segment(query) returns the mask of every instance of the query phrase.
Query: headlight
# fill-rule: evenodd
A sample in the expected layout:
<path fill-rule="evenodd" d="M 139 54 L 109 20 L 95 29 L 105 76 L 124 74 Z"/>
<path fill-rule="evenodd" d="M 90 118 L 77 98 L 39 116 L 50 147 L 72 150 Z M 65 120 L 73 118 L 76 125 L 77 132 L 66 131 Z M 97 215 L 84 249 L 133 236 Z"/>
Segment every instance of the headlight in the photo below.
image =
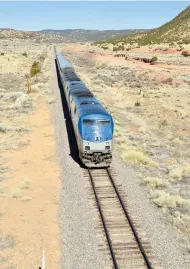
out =
<path fill-rule="evenodd" d="M 85 146 L 85 150 L 90 150 L 90 146 Z"/>
<path fill-rule="evenodd" d="M 106 145 L 109 145 L 109 142 L 106 142 Z"/>

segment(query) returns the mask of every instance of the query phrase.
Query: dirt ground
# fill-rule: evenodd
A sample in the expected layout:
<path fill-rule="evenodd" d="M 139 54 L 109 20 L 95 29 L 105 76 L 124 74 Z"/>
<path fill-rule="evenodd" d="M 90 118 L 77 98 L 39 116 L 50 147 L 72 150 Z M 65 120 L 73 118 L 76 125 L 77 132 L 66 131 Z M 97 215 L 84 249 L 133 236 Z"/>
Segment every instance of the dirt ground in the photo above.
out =
<path fill-rule="evenodd" d="M 1 200 L 1 220 L 0 224 L 1 230 L 1 238 L 8 239 L 9 243 L 5 243 L 4 248 L 1 244 L 0 250 L 1 254 L 1 259 L 5 259 L 4 263 L 15 268 L 38 268 L 41 264 L 42 254 L 42 250 L 45 250 L 46 264 L 48 268 L 59 268 L 59 260 L 60 256 L 59 249 L 59 227 L 57 221 L 57 205 L 59 201 L 59 190 L 60 186 L 59 177 L 59 168 L 55 162 L 55 145 L 54 130 L 52 126 L 48 109 L 46 104 L 42 100 L 37 103 L 37 109 L 33 114 L 28 116 L 27 124 L 31 131 L 29 134 L 23 136 L 20 142 L 20 149 L 14 150 L 4 153 L 4 157 L 8 159 L 7 165 L 11 168 L 8 179 L 3 182 L 2 186 L 5 195 Z"/>
<path fill-rule="evenodd" d="M 46 267 L 56 269 L 60 268 L 60 243 L 58 214 L 60 182 L 60 171 L 59 166 L 56 161 L 55 137 L 54 130 L 48 105 L 52 101 L 50 92 L 46 84 L 49 68 L 49 60 L 47 54 L 43 64 L 43 72 L 41 72 L 37 79 L 32 80 L 32 93 L 27 95 L 27 81 L 24 75 L 28 73 L 34 60 L 43 53 L 48 53 L 48 49 L 44 49 L 43 45 L 30 46 L 27 51 L 27 56 L 22 55 L 26 47 L 19 43 L 16 51 L 12 52 L 12 46 L 7 47 L 5 54 L 0 56 L 0 63 L 2 63 L 0 73 L 0 103 L 1 107 L 0 118 L 0 146 L 1 150 L 0 155 L 1 172 L 0 181 L 0 268 L 7 269 L 15 269 L 20 268 L 27 269 L 40 267 L 42 262 L 42 250 L 45 250 L 45 259 Z"/>

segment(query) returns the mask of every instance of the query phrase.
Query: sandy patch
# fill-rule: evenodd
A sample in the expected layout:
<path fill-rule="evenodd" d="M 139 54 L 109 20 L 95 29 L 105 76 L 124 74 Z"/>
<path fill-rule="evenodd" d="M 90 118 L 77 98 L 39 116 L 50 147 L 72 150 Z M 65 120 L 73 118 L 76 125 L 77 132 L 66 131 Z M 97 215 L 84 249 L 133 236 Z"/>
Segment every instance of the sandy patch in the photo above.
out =
<path fill-rule="evenodd" d="M 125 66 L 136 69 L 137 67 L 141 72 L 147 71 L 151 71 L 156 74 L 158 82 L 171 76 L 175 77 L 181 75 L 188 75 L 190 72 L 190 65 L 175 64 L 176 58 L 177 60 L 179 56 L 179 52 L 175 53 L 173 52 L 169 54 L 169 52 L 160 54 L 160 51 L 156 51 L 154 55 L 163 60 L 154 64 L 156 65 L 152 65 L 133 59 L 133 52 L 137 52 L 137 55 L 147 57 L 147 53 L 153 54 L 147 48 L 149 47 L 143 47 L 136 49 L 137 51 L 124 52 L 124 54 L 128 55 L 128 59 L 126 61 L 124 57 L 114 57 L 115 52 L 109 51 L 105 51 L 97 47 L 93 46 L 93 53 L 92 54 L 89 46 L 85 45 L 74 44 L 65 45 L 64 51 L 71 51 L 81 57 L 87 58 L 87 59 L 95 61 L 96 63 L 101 62 L 117 66 Z M 183 84 L 183 81 L 177 78 L 176 82 L 174 79 L 174 85 L 177 83 Z M 188 59 L 182 57 L 182 61 L 186 62 Z M 174 58 L 168 58 L 168 54 L 170 56 L 174 54 Z M 172 61 L 168 64 L 167 60 L 168 61 Z M 163 61 L 167 61 L 163 63 L 161 62 Z"/>
<path fill-rule="evenodd" d="M 0 210 L 1 214 L 0 223 L 0 257 L 1 268 L 15 268 L 24 269 L 39 268 L 41 265 L 42 253 L 42 249 L 45 249 L 46 265 L 47 268 L 55 269 L 59 268 L 60 249 L 59 240 L 59 227 L 57 218 L 59 198 L 60 181 L 59 180 L 59 168 L 55 161 L 55 144 L 54 131 L 47 106 L 43 100 L 38 101 L 36 111 L 28 116 L 27 124 L 31 131 L 22 137 L 20 143 L 20 147 L 15 150 L 5 151 L 4 158 L 8 159 L 7 166 L 11 168 L 8 178 L 2 182 L 1 187 L 3 194 L 0 198 L 1 203 Z"/>

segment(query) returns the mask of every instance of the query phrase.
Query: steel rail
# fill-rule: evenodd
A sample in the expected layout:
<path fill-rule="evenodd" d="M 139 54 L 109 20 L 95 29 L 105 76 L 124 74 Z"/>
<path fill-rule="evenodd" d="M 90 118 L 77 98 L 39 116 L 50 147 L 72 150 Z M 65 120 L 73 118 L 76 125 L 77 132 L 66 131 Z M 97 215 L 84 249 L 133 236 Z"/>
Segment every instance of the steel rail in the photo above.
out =
<path fill-rule="evenodd" d="M 117 188 L 115 184 L 108 168 L 106 168 L 106 170 L 108 174 L 110 180 L 116 193 L 120 203 L 122 207 L 126 217 L 129 223 L 131 229 L 134 235 L 136 241 L 138 245 L 140 251 L 146 263 L 148 269 L 154 269 L 151 264 L 142 244 L 140 239 L 135 228 L 130 216 L 129 215 L 120 195 Z"/>
<path fill-rule="evenodd" d="M 94 193 L 98 209 L 100 214 L 104 229 L 108 243 L 110 252 L 112 259 L 114 267 L 114 269 L 119 269 L 116 259 L 115 254 L 113 249 L 112 244 L 108 230 L 106 224 L 102 210 L 100 204 L 98 196 L 96 190 L 92 175 L 90 169 L 88 169 L 88 171 L 90 178 Z"/>

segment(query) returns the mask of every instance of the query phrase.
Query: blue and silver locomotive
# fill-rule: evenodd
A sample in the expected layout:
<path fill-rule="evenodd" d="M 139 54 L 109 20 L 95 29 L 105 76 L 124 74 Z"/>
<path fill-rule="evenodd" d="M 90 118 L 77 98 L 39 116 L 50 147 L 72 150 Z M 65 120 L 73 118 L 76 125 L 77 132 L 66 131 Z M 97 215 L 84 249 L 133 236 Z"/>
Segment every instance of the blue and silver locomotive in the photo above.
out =
<path fill-rule="evenodd" d="M 112 117 L 101 104 L 75 73 L 74 69 L 71 64 L 67 62 L 61 53 L 55 51 L 56 59 L 60 77 L 64 91 L 68 106 L 74 130 L 79 151 L 79 156 L 81 160 L 85 166 L 90 167 L 109 167 L 112 160 L 113 140 L 114 125 Z"/>

